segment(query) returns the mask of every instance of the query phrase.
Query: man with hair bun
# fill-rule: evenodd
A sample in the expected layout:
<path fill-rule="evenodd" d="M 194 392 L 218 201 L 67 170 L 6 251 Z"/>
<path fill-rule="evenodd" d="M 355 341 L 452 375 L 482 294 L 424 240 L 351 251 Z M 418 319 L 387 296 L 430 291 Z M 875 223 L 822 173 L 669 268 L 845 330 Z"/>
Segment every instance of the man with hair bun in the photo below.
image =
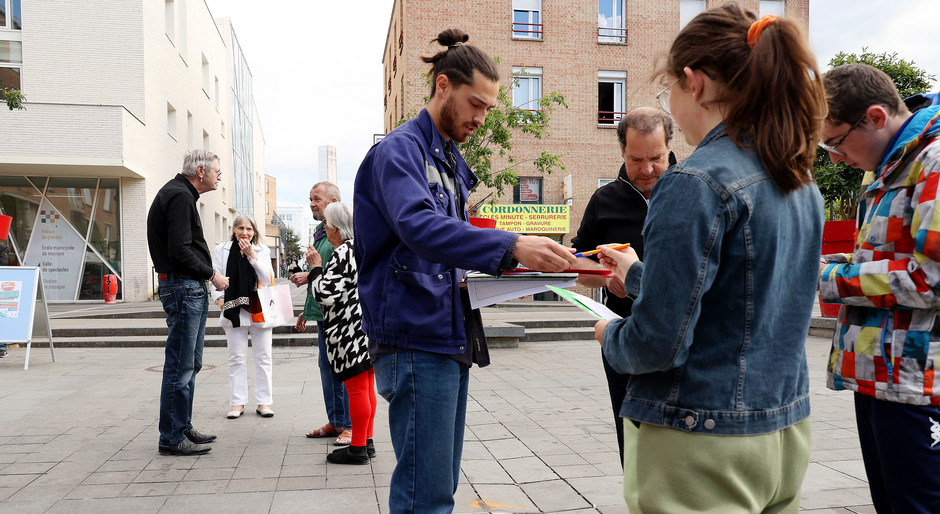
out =
<path fill-rule="evenodd" d="M 389 426 L 397 463 L 391 479 L 389 512 L 452 512 L 460 469 L 470 367 L 473 362 L 483 366 L 489 363 L 479 312 L 469 308 L 467 296 L 460 287 L 468 269 L 498 275 L 519 263 L 536 270 L 560 271 L 577 261 L 570 251 L 550 239 L 474 227 L 467 222 L 466 199 L 478 181 L 456 148 L 484 123 L 488 111 L 496 105 L 500 78 L 492 58 L 476 47 L 466 44 L 470 36 L 457 29 L 447 29 L 434 40 L 446 48 L 423 61 L 430 63 L 431 93 L 427 107 L 414 119 L 398 127 L 368 152 L 357 173 L 354 191 L 354 243 L 365 332 L 368 336 L 378 392 L 389 402 Z"/>

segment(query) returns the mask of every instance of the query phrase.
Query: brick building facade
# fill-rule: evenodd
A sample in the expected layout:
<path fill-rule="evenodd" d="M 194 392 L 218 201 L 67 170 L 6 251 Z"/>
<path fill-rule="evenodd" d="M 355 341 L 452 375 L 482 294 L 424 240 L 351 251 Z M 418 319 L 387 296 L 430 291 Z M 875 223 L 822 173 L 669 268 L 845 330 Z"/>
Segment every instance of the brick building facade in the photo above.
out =
<path fill-rule="evenodd" d="M 515 168 L 520 178 L 542 179 L 539 203 L 556 205 L 570 203 L 570 229 L 562 238 L 566 245 L 578 229 L 583 211 L 595 188 L 615 177 L 622 162 L 615 127 L 622 114 L 638 106 L 658 106 L 655 96 L 663 87 L 649 80 L 658 58 L 662 56 L 683 24 L 707 7 L 722 4 L 719 0 L 458 0 L 447 2 L 424 0 L 394 0 L 383 57 L 385 102 L 384 118 L 386 134 L 407 112 L 421 110 L 429 91 L 424 75 L 430 67 L 419 59 L 437 52 L 442 48 L 432 41 L 443 28 L 458 27 L 470 35 L 469 42 L 498 58 L 501 83 L 511 88 L 514 73 L 521 78 L 512 95 L 517 105 L 538 99 L 543 92 L 556 91 L 565 96 L 569 107 L 555 109 L 550 125 L 550 136 L 537 140 L 518 131 L 513 138 L 513 153 L 520 164 Z M 808 27 L 809 0 L 741 0 L 741 5 L 764 14 L 780 14 L 798 18 Z M 567 170 L 540 177 L 529 160 L 544 151 L 561 155 Z M 681 160 L 692 151 L 678 130 L 672 147 Z M 572 176 L 570 198 L 566 198 L 563 185 L 567 174 Z M 514 203 L 508 192 L 496 201 L 500 204 Z M 483 198 L 486 192 L 477 191 L 471 195 L 471 201 Z"/>

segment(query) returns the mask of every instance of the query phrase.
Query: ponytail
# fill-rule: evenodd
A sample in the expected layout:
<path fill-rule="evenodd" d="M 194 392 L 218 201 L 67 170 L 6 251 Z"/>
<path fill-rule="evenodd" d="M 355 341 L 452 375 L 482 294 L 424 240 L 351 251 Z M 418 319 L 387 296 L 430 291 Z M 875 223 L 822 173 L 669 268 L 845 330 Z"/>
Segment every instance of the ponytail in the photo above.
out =
<path fill-rule="evenodd" d="M 809 170 L 815 157 L 821 123 L 826 113 L 826 102 L 821 78 L 804 30 L 800 25 L 786 18 L 757 20 L 755 15 L 733 3 L 702 12 L 682 29 L 671 47 L 666 64 L 657 74 L 683 77 L 682 68 L 708 70 L 724 88 L 716 101 L 727 106 L 725 121 L 730 139 L 739 146 L 753 148 L 773 181 L 785 194 L 796 190 L 813 180 Z"/>
<path fill-rule="evenodd" d="M 431 57 L 421 57 L 422 61 L 432 65 L 429 75 L 431 79 L 431 88 L 430 97 L 433 98 L 435 94 L 437 77 L 443 74 L 456 86 L 472 84 L 474 71 L 478 71 L 485 77 L 495 82 L 499 81 L 499 75 L 494 62 L 488 55 L 477 47 L 465 44 L 469 39 L 469 35 L 459 29 L 445 29 L 432 42 L 437 42 L 446 48 Z"/>

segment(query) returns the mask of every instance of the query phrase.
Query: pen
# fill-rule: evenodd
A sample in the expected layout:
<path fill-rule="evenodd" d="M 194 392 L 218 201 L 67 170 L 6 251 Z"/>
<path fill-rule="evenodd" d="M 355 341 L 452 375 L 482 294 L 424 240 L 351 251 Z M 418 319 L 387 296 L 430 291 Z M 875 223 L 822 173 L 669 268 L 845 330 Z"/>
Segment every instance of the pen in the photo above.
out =
<path fill-rule="evenodd" d="M 597 249 L 596 250 L 574 253 L 574 257 L 578 258 L 597 254 L 601 252 L 601 250 Z M 617 245 L 611 247 L 611 249 L 616 250 L 621 250 L 630 247 L 629 243 L 625 244 Z"/>

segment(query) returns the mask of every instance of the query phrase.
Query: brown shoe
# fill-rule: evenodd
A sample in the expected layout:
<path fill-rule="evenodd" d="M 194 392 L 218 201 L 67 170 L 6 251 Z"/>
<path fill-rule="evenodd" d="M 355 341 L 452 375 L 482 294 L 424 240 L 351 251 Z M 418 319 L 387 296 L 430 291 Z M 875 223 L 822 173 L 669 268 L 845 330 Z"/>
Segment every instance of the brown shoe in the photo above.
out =
<path fill-rule="evenodd" d="M 306 437 L 311 438 L 321 438 L 338 436 L 343 431 L 334 427 L 333 427 L 329 422 L 322 427 L 311 431 L 306 434 Z"/>

